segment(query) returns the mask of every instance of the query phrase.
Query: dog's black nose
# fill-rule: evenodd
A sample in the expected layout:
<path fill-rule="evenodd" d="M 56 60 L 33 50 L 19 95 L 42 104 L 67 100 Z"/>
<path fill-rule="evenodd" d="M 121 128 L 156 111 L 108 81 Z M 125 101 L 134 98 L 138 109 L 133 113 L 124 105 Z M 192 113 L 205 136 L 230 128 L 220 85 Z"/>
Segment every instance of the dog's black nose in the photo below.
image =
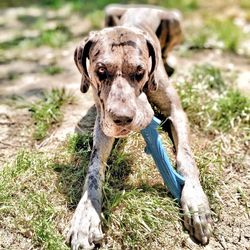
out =
<path fill-rule="evenodd" d="M 133 119 L 132 117 L 124 116 L 118 116 L 112 115 L 112 118 L 115 124 L 121 126 L 129 125 L 133 120 Z"/>

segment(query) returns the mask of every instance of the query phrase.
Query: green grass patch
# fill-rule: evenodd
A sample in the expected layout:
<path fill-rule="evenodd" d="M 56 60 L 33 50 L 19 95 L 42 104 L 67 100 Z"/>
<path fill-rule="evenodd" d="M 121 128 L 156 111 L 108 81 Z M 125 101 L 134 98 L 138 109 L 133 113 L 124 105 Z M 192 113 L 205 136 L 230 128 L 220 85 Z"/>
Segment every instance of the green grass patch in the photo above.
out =
<path fill-rule="evenodd" d="M 22 73 L 11 70 L 7 72 L 6 72 L 5 76 L 1 77 L 0 76 L 0 80 L 4 82 L 5 81 L 12 81 L 18 79 Z"/>
<path fill-rule="evenodd" d="M 92 28 L 95 29 L 101 29 L 102 27 L 103 21 L 105 16 L 104 11 L 100 10 L 95 10 L 97 11 L 94 11 L 88 14 L 87 17 L 91 23 Z"/>
<path fill-rule="evenodd" d="M 51 153 L 49 158 L 46 153 L 37 151 L 20 151 L 17 156 L 14 162 L 4 166 L 3 170 L 0 173 L 0 227 L 14 234 L 18 233 L 29 239 L 33 248 L 44 249 L 70 249 L 66 246 L 63 234 L 66 227 L 66 221 L 69 221 L 72 215 L 71 210 L 75 208 L 81 197 L 84 180 L 91 151 L 92 137 L 89 133 L 82 135 L 72 135 L 63 146 Z"/>
<path fill-rule="evenodd" d="M 249 98 L 245 97 L 238 91 L 233 89 L 228 83 L 226 85 L 220 69 L 214 67 L 210 65 L 201 65 L 194 68 L 190 77 L 183 83 L 178 83 L 177 86 L 182 102 L 183 107 L 187 114 L 191 123 L 198 126 L 203 132 L 215 133 L 216 131 L 225 132 L 233 128 L 239 131 L 241 127 L 249 123 L 250 110 Z"/>
<path fill-rule="evenodd" d="M 244 36 L 244 32 L 243 34 L 242 29 L 234 23 L 233 20 L 228 19 L 223 21 L 219 20 L 214 20 L 209 23 L 208 27 L 215 33 L 217 40 L 223 42 L 223 49 L 234 52 L 237 52 L 238 47 L 241 40 Z"/>
<path fill-rule="evenodd" d="M 225 94 L 225 95 L 218 99 L 218 101 L 213 107 L 211 116 L 214 122 L 214 124 L 213 125 L 223 131 L 227 131 L 231 128 L 233 128 L 241 126 L 248 126 L 250 123 L 250 99 L 245 96 L 244 96 L 237 90 L 229 89 Z"/>
<path fill-rule="evenodd" d="M 25 49 L 26 48 L 32 48 L 42 46 L 47 46 L 55 48 L 60 48 L 62 47 L 71 39 L 72 35 L 68 28 L 63 25 L 59 25 L 53 29 L 42 30 L 38 36 L 31 37 L 19 35 L 10 40 L 6 41 L 0 43 L 0 50 L 5 50 L 15 48 Z"/>
<path fill-rule="evenodd" d="M 225 82 L 222 76 L 221 70 L 209 64 L 203 64 L 205 65 L 193 67 L 195 68 L 194 69 L 192 73 L 192 82 L 195 84 L 201 84 L 207 88 L 207 90 L 216 90 L 219 92 L 223 91 L 226 87 Z"/>
<path fill-rule="evenodd" d="M 45 66 L 43 69 L 43 72 L 49 75 L 53 75 L 51 76 L 62 73 L 64 69 L 61 67 L 54 64 L 50 64 L 52 65 Z"/>
<path fill-rule="evenodd" d="M 66 144 L 66 151 L 64 147 L 64 149 L 70 157 L 70 164 L 67 160 L 66 163 L 63 157 L 62 159 L 61 156 L 57 157 L 54 163 L 54 170 L 59 173 L 59 184 L 61 188 L 61 192 L 65 194 L 67 198 L 68 209 L 75 209 L 81 197 L 83 188 L 84 181 L 87 171 L 88 163 L 90 158 L 92 143 L 92 136 L 89 132 L 88 134 L 82 134 L 84 135 L 75 134 L 69 137 Z"/>
<path fill-rule="evenodd" d="M 250 9 L 250 2 L 247 0 L 239 0 L 240 7 L 243 9 Z"/>
<path fill-rule="evenodd" d="M 121 191 L 119 192 L 112 190 L 108 196 L 109 205 L 107 208 L 105 215 L 108 219 L 106 222 L 109 228 L 108 233 L 112 236 L 114 240 L 120 244 L 121 248 L 128 249 L 140 249 L 144 241 L 148 246 L 152 246 L 154 242 L 157 242 L 158 246 L 165 247 L 166 245 L 166 241 L 165 237 L 172 236 L 167 234 L 172 229 L 179 218 L 178 208 L 171 198 L 167 196 L 166 189 L 161 187 L 156 188 L 149 185 L 145 185 L 140 188 Z"/>
<path fill-rule="evenodd" d="M 103 191 L 104 231 L 113 246 L 118 246 L 125 249 L 132 249 L 140 247 L 146 238 L 148 246 L 152 246 L 156 241 L 158 245 L 164 247 L 169 238 L 173 241 L 174 234 L 171 234 L 170 228 L 173 230 L 179 219 L 179 208 L 172 198 L 169 197 L 167 189 L 162 185 L 152 185 L 151 183 L 139 182 L 138 186 L 131 185 L 130 176 L 135 174 L 132 168 L 135 163 L 130 153 L 126 152 L 125 146 L 130 138 L 125 140 L 123 139 L 117 141 L 108 160 Z M 55 164 L 54 168 L 60 175 L 60 186 L 64 188 L 63 193 L 67 194 L 69 208 L 75 208 L 80 198 L 90 156 L 92 144 L 92 137 L 90 134 L 76 135 L 70 137 L 67 144 L 67 150 L 73 158 L 74 166 L 73 165 Z M 140 168 L 145 168 L 141 164 Z"/>
<path fill-rule="evenodd" d="M 84 14 L 88 13 L 94 10 L 100 10 L 102 9 L 109 4 L 113 3 L 117 3 L 117 1 L 113 0 L 96 0 L 92 1 L 88 0 L 87 1 L 79 0 L 53 0 L 55 1 L 44 0 L 40 1 L 36 0 L 37 1 L 33 1 L 33 5 L 38 5 L 43 7 L 47 7 L 53 9 L 57 9 L 61 8 L 67 4 L 69 4 L 73 10 L 81 13 Z M 173 0 L 165 1 L 161 0 L 157 0 L 153 2 L 153 4 L 158 5 L 159 5 L 170 8 L 174 8 L 179 9 L 183 11 L 191 11 L 197 9 L 199 5 L 199 0 Z M 5 0 L 2 4 L 3 7 L 10 6 L 25 6 L 30 4 L 30 2 L 26 0 L 22 0 L 22 2 L 21 3 L 12 1 L 8 1 L 8 4 Z M 119 3 L 124 4 L 128 4 L 132 3 L 137 4 L 152 4 L 152 1 L 144 0 L 134 1 L 136 0 L 124 0 L 119 2 Z"/>
<path fill-rule="evenodd" d="M 142 242 L 146 242 L 149 247 L 156 243 L 163 248 L 166 244 L 166 237 L 170 235 L 169 231 L 176 224 L 179 218 L 179 207 L 169 195 L 165 186 L 161 184 L 155 185 L 147 182 L 143 182 L 141 177 L 137 171 L 139 167 L 136 162 L 136 156 L 131 154 L 132 149 L 127 151 L 126 146 L 130 140 L 135 140 L 133 136 L 124 140 L 119 140 L 115 146 L 109 159 L 105 178 L 105 182 L 103 190 L 104 194 L 104 221 L 107 232 L 115 243 L 124 249 L 136 249 L 142 247 Z M 136 184 L 135 186 L 131 180 L 132 178 Z M 144 167 L 140 163 L 140 169 Z M 147 157 L 146 155 L 141 157 Z"/>
<path fill-rule="evenodd" d="M 199 5 L 199 1 L 197 0 L 173 0 L 165 1 L 159 0 L 158 2 L 157 0 L 155 4 L 158 4 L 164 7 L 169 8 L 173 8 L 178 9 L 182 11 L 193 11 L 197 9 L 198 9 Z"/>
<path fill-rule="evenodd" d="M 221 20 L 216 19 L 212 19 L 207 21 L 201 29 L 197 28 L 197 31 L 195 35 L 193 35 L 193 29 L 191 30 L 192 34 L 188 36 L 187 41 L 188 46 L 195 49 L 214 48 L 219 48 L 228 51 L 232 52 L 237 53 L 241 42 L 245 37 L 246 35 L 243 33 L 242 28 L 236 25 L 233 20 L 229 19 Z"/>
<path fill-rule="evenodd" d="M 216 192 L 218 192 L 220 188 L 222 181 L 221 181 L 223 173 L 223 167 L 224 159 L 222 154 L 221 145 L 222 144 L 219 140 L 206 146 L 205 150 L 203 149 L 195 148 L 195 159 L 198 167 L 200 171 L 200 178 L 201 184 L 204 190 L 208 197 L 211 208 L 216 215 L 218 217 L 222 207 L 220 201 L 218 201 L 218 197 L 216 196 Z"/>
<path fill-rule="evenodd" d="M 0 43 L 0 50 L 5 50 L 18 47 L 18 48 L 22 48 L 33 47 L 35 43 L 36 39 L 35 37 L 34 37 L 16 36 L 16 37 L 10 40 L 6 41 Z"/>
<path fill-rule="evenodd" d="M 39 140 L 43 139 L 47 136 L 49 131 L 53 126 L 53 125 L 57 124 L 61 121 L 63 117 L 63 113 L 61 111 L 62 106 L 73 102 L 73 98 L 70 94 L 66 93 L 65 89 L 53 89 L 49 92 L 46 92 L 42 98 L 34 103 L 30 104 L 29 110 L 33 119 L 35 127 L 34 129 L 33 138 L 37 140 Z"/>
<path fill-rule="evenodd" d="M 33 245 L 42 249 L 67 249 L 63 238 L 58 230 L 55 220 L 56 216 L 59 220 L 63 211 L 62 206 L 65 205 L 60 195 L 57 195 L 57 188 L 54 182 L 55 174 L 51 167 L 52 162 L 42 154 L 37 152 L 33 152 L 21 151 L 17 156 L 16 161 L 12 164 L 5 166 L 3 170 L 0 173 L 0 209 L 1 227 L 13 232 L 22 234 L 25 237 L 30 239 Z"/>
<path fill-rule="evenodd" d="M 32 241 L 32 245 L 42 249 L 68 249 L 64 242 L 62 232 L 70 219 L 82 195 L 82 190 L 92 147 L 92 136 L 90 133 L 81 135 L 77 134 L 71 135 L 62 147 L 56 149 L 49 159 L 46 154 L 33 151 L 23 151 L 18 154 L 14 163 L 6 166 L 0 174 L 0 218 L 2 227 L 12 232 L 21 234 Z M 126 144 L 134 143 L 142 145 L 142 138 L 138 137 L 136 143 L 133 135 L 125 140 L 118 140 L 112 152 L 107 165 L 106 176 L 103 191 L 104 230 L 107 243 L 117 249 L 142 249 L 158 247 L 160 249 L 168 246 L 172 249 L 176 246 L 181 247 L 183 237 L 179 207 L 169 195 L 166 187 L 162 184 L 148 181 L 137 174 L 137 168 L 145 169 L 145 167 L 137 156 L 137 152 L 133 148 L 127 153 Z M 214 193 L 218 186 L 218 176 L 222 161 L 216 156 L 217 148 L 212 149 L 208 147 L 195 156 L 200 169 L 202 183 L 206 192 L 209 196 L 213 210 L 216 211 L 217 202 Z M 138 178 L 137 185 L 133 185 L 131 181 L 131 175 L 134 179 Z M 152 175 L 152 171 L 143 174 Z M 145 160 L 146 155 L 140 156 Z M 130 151 L 135 155 L 131 156 Z"/>
<path fill-rule="evenodd" d="M 26 26 L 30 26 L 37 22 L 41 17 L 32 15 L 28 15 L 22 14 L 23 15 L 18 15 L 17 18 L 17 20 L 24 24 Z"/>
<path fill-rule="evenodd" d="M 40 45 L 46 45 L 52 47 L 59 48 L 63 46 L 66 42 L 68 42 L 71 37 L 71 34 L 69 30 L 66 26 L 62 25 L 58 25 L 55 29 L 49 29 L 41 32 L 41 33 L 38 39 L 37 40 L 37 44 Z"/>

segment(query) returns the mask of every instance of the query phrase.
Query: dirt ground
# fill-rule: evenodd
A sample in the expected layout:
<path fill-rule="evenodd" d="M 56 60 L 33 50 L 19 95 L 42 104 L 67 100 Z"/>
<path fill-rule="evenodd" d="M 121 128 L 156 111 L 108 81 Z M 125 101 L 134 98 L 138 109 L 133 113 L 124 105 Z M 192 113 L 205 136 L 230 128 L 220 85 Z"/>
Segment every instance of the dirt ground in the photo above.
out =
<path fill-rule="evenodd" d="M 66 19 L 74 34 L 74 38 L 61 49 L 43 46 L 38 48 L 31 48 L 24 50 L 13 49 L 8 52 L 6 57 L 13 58 L 5 63 L 1 63 L 0 70 L 0 168 L 7 162 L 13 160 L 18 150 L 25 148 L 37 148 L 47 150 L 55 147 L 65 140 L 67 134 L 73 133 L 76 124 L 87 112 L 94 102 L 90 91 L 84 95 L 80 93 L 79 87 L 80 81 L 80 76 L 74 64 L 73 55 L 76 44 L 80 41 L 81 34 L 90 28 L 90 23 L 81 17 L 69 15 L 66 10 L 62 10 L 58 15 Z M 209 244 L 204 247 L 199 246 L 187 239 L 182 249 L 203 249 L 207 250 L 211 249 L 224 249 L 235 250 L 242 249 L 250 250 L 250 220 L 249 205 L 242 204 L 238 191 L 240 186 L 250 194 L 250 155 L 244 156 L 245 168 L 240 170 L 230 168 L 226 169 L 223 175 L 224 181 L 224 186 L 221 186 L 220 195 L 222 210 L 220 214 L 219 223 L 215 223 L 215 232 Z M 16 104 L 19 100 L 14 97 L 21 97 L 27 101 L 31 101 L 37 98 L 44 89 L 50 89 L 53 87 L 63 87 L 74 93 L 76 100 L 75 104 L 64 107 L 64 118 L 62 124 L 47 138 L 38 144 L 31 139 L 31 125 L 32 121 L 29 113 L 27 109 L 22 107 L 16 109 Z M 181 56 L 178 52 L 174 52 L 177 68 L 177 74 L 174 78 L 181 77 L 182 72 L 188 72 L 191 67 L 195 64 L 205 62 L 213 62 L 215 66 L 221 67 L 227 70 L 234 70 L 237 74 L 237 83 L 240 90 L 246 95 L 250 95 L 250 58 L 219 52 L 221 51 L 207 50 L 194 52 L 188 57 Z M 0 23 L 5 25 L 1 29 L 1 40 L 12 37 L 21 32 L 31 32 L 29 28 L 18 22 L 16 17 L 21 14 L 25 14 L 36 13 L 36 15 L 41 15 L 41 9 L 23 8 L 14 8 L 0 11 Z M 25 238 L 17 239 L 8 234 L 10 243 L 9 248 L 5 248 L 0 245 L 0 249 L 31 249 L 28 242 Z M 56 62 L 59 66 L 63 68 L 62 72 L 53 76 L 41 72 L 41 69 L 51 61 Z M 0 243 L 6 237 L 5 233 L 0 229 Z M 11 72 L 17 72 L 17 77 L 9 80 Z M 200 138 L 200 143 L 205 145 L 206 141 Z M 52 21 L 47 25 L 52 25 Z M 12 104 L 15 99 L 15 105 Z M 230 141 L 227 146 L 230 147 Z"/>

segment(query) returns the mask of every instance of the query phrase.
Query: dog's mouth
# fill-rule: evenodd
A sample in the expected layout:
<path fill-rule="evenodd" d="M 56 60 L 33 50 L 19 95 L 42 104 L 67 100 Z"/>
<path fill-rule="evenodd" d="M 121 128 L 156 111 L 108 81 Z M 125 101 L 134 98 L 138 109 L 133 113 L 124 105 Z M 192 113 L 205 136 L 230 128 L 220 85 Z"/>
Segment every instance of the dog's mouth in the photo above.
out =
<path fill-rule="evenodd" d="M 112 131 L 112 136 L 117 138 L 126 137 L 131 131 L 131 129 L 122 127 L 115 127 L 114 131 Z"/>
<path fill-rule="evenodd" d="M 118 133 L 116 136 L 117 137 L 123 137 L 128 135 L 131 131 L 132 130 L 124 129 L 124 128 L 119 132 Z"/>
<path fill-rule="evenodd" d="M 130 126 L 125 127 L 114 125 L 113 123 L 105 122 L 105 121 L 101 123 L 101 125 L 102 129 L 105 135 L 112 137 L 114 137 L 118 138 L 127 136 L 132 130 L 131 130 Z"/>

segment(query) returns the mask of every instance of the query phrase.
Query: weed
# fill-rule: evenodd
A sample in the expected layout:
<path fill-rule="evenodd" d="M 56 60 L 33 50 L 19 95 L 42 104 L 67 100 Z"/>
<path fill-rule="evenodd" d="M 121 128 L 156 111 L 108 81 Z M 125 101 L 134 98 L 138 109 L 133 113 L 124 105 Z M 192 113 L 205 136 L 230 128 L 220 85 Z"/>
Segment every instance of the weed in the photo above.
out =
<path fill-rule="evenodd" d="M 47 45 L 51 47 L 61 47 L 70 39 L 71 35 L 71 34 L 67 27 L 63 25 L 59 25 L 54 29 L 50 29 L 43 31 L 42 32 L 40 36 L 37 40 L 37 44 L 40 45 Z"/>
<path fill-rule="evenodd" d="M 161 5 L 167 8 L 174 8 L 178 9 L 182 11 L 190 11 L 195 10 L 197 9 L 199 5 L 197 0 L 171 0 L 169 1 L 157 1 L 157 4 Z"/>
<path fill-rule="evenodd" d="M 10 81 L 18 79 L 22 73 L 20 72 L 18 72 L 11 70 L 7 72 L 6 71 L 6 75 L 2 77 L 0 77 L 0 81 L 4 82 L 4 81 L 8 80 L 6 81 Z"/>
<path fill-rule="evenodd" d="M 192 74 L 192 83 L 195 84 L 201 84 L 207 87 L 209 91 L 210 90 L 216 90 L 220 92 L 224 90 L 225 90 L 226 86 L 220 70 L 220 69 L 217 68 L 209 64 L 205 64 L 201 66 L 195 66 L 193 71 Z"/>
<path fill-rule="evenodd" d="M 202 29 L 198 31 L 195 35 L 188 35 L 187 42 L 189 45 L 189 49 L 201 49 L 208 48 L 210 47 L 208 41 L 210 37 L 209 31 L 207 29 L 203 28 Z"/>
<path fill-rule="evenodd" d="M 168 197 L 165 189 L 159 189 L 146 185 L 138 189 L 134 189 L 111 193 L 109 199 L 109 207 L 105 214 L 107 218 L 107 211 L 111 213 L 108 215 L 108 219 L 107 223 L 109 228 L 109 233 L 115 241 L 119 243 L 124 249 L 137 249 L 142 247 L 142 242 L 147 242 L 148 247 L 149 246 L 156 241 L 160 246 L 164 247 L 166 242 L 166 238 L 170 229 L 178 221 L 178 208 L 173 201 Z"/>
<path fill-rule="evenodd" d="M 223 132 L 227 131 L 231 128 L 237 126 L 238 128 L 242 125 L 246 125 L 249 121 L 250 112 L 249 105 L 249 99 L 245 97 L 238 91 L 226 86 L 220 70 L 210 65 L 202 65 L 194 68 L 191 78 L 183 83 L 177 84 L 181 98 L 183 107 L 186 111 L 189 117 L 189 120 L 194 124 L 198 125 L 201 130 L 210 132 L 214 132 L 216 130 Z M 225 94 L 222 95 L 222 90 Z"/>
<path fill-rule="evenodd" d="M 229 89 L 223 97 L 219 98 L 217 103 L 213 106 L 213 111 L 211 114 L 211 116 L 214 122 L 213 121 L 213 126 L 220 129 L 222 131 L 227 131 L 231 128 L 238 127 L 242 125 L 246 126 L 250 121 L 250 99 L 244 96 L 237 90 L 235 90 Z"/>
<path fill-rule="evenodd" d="M 80 156 L 84 157 L 84 158 L 88 156 L 90 151 L 91 151 L 92 145 L 92 139 L 91 134 L 87 133 L 85 134 L 75 134 L 70 137 L 69 138 L 67 144 L 67 149 L 69 153 L 76 156 Z"/>
<path fill-rule="evenodd" d="M 62 72 L 63 72 L 64 69 L 62 67 L 52 64 L 51 65 L 44 67 L 43 71 L 49 75 L 53 75 L 60 74 Z"/>
<path fill-rule="evenodd" d="M 29 26 L 34 24 L 39 18 L 39 17 L 32 15 L 19 15 L 17 18 L 17 20 L 21 22 L 27 26 L 27 25 Z"/>
<path fill-rule="evenodd" d="M 237 26 L 231 19 L 221 20 L 216 19 L 212 19 L 207 21 L 201 29 L 196 32 L 196 35 L 190 35 L 187 40 L 187 44 L 189 44 L 189 48 L 199 49 L 208 48 L 218 48 L 236 53 L 237 53 L 241 41 L 244 39 L 245 35 L 240 27 Z"/>
<path fill-rule="evenodd" d="M 233 52 L 237 52 L 238 47 L 241 39 L 242 39 L 244 35 L 240 27 L 237 26 L 232 20 L 228 19 L 223 21 L 219 20 L 213 20 L 208 24 L 210 29 L 216 34 L 218 40 L 223 42 L 224 46 L 223 46 L 225 50 L 231 51 Z"/>
<path fill-rule="evenodd" d="M 59 175 L 59 181 L 60 191 L 66 195 L 69 209 L 74 209 L 77 205 L 81 197 L 82 193 L 83 185 L 86 174 L 91 152 L 92 138 L 91 134 L 75 134 L 70 136 L 67 140 L 66 144 L 62 151 L 65 151 L 68 156 L 66 158 L 70 159 L 69 161 L 65 161 L 65 157 L 62 157 L 60 153 L 59 157 L 56 157 L 54 161 L 53 168 Z"/>
<path fill-rule="evenodd" d="M 93 29 L 100 29 L 102 26 L 102 20 L 104 20 L 104 11 L 97 10 L 93 12 L 92 12 L 87 15 L 87 17 L 90 21 Z"/>
<path fill-rule="evenodd" d="M 167 189 L 161 184 L 154 184 L 142 181 L 143 180 L 136 170 L 140 171 L 147 166 L 135 163 L 141 159 L 137 158 L 135 150 L 129 148 L 129 153 L 126 148 L 126 144 L 134 142 L 135 135 L 125 141 L 119 140 L 112 152 L 107 168 L 106 173 L 105 182 L 103 190 L 104 194 L 104 209 L 105 225 L 109 234 L 116 243 L 123 248 L 128 249 L 141 248 L 142 242 L 147 242 L 148 246 L 152 246 L 156 241 L 159 246 L 164 246 L 168 234 L 169 228 L 173 227 L 179 218 L 178 206 L 175 203 L 168 195 Z M 142 154 L 141 158 L 148 157 Z M 133 151 L 134 155 L 129 154 Z M 150 175 L 147 171 L 146 175 Z M 136 159 L 132 160 L 134 156 Z"/>
<path fill-rule="evenodd" d="M 3 42 L 0 43 L 0 50 L 5 50 L 18 47 L 19 48 L 29 48 L 46 45 L 55 48 L 62 47 L 71 37 L 71 33 L 67 27 L 63 25 L 58 25 L 57 27 L 53 29 L 43 30 L 38 36 L 32 37 L 24 36 L 20 35 L 10 40 Z"/>
<path fill-rule="evenodd" d="M 249 198 L 246 191 L 239 186 L 240 187 L 237 187 L 238 198 L 243 205 L 244 205 L 248 213 L 249 208 L 248 204 L 249 200 Z"/>
<path fill-rule="evenodd" d="M 195 159 L 198 167 L 200 171 L 200 178 L 202 186 L 209 199 L 210 204 L 211 208 L 217 215 L 220 213 L 221 207 L 216 196 L 216 191 L 218 190 L 221 183 L 221 178 L 223 171 L 223 158 L 221 150 L 221 141 L 216 141 L 206 146 L 205 150 L 198 147 L 195 148 Z"/>
<path fill-rule="evenodd" d="M 10 40 L 6 41 L 0 43 L 0 48 L 1 50 L 5 50 L 17 47 L 21 48 L 32 47 L 34 44 L 36 38 L 34 37 L 16 36 L 16 37 Z"/>
<path fill-rule="evenodd" d="M 43 139 L 48 134 L 48 130 L 55 124 L 59 123 L 63 117 L 63 115 L 60 109 L 61 109 L 62 105 L 63 105 L 67 103 L 72 103 L 73 99 L 71 95 L 66 93 L 64 89 L 52 89 L 52 91 L 50 92 L 45 93 L 45 94 L 42 99 L 37 101 L 30 106 L 29 110 L 33 119 L 35 127 L 35 130 L 33 134 L 34 139 L 39 140 Z"/>
<path fill-rule="evenodd" d="M 21 151 L 17 156 L 16 161 L 11 165 L 7 165 L 0 173 L 0 199 L 1 211 L 0 215 L 1 221 L 1 226 L 13 232 L 17 232 L 32 240 L 33 244 L 44 249 L 67 249 L 62 238 L 59 233 L 54 222 L 55 217 L 60 218 L 62 211 L 54 204 L 61 205 L 62 201 L 60 195 L 54 195 L 57 191 L 57 189 L 53 182 L 55 175 L 51 168 L 51 161 L 42 154 L 37 152 L 31 152 Z"/>
<path fill-rule="evenodd" d="M 250 9 L 250 4 L 248 0 L 239 0 L 240 7 L 244 9 Z"/>

